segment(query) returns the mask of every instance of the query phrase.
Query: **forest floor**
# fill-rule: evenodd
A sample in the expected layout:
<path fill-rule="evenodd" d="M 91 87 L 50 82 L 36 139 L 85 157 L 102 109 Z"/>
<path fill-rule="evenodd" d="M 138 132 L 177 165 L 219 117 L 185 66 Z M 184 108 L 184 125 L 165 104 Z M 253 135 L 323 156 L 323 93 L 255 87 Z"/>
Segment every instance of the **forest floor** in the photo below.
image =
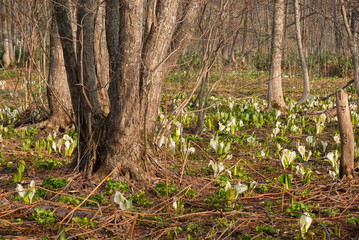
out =
<path fill-rule="evenodd" d="M 76 145 L 76 133 L 72 130 L 62 133 L 32 127 L 17 129 L 13 124 L 14 120 L 25 118 L 16 112 L 22 104 L 25 95 L 22 87 L 16 82 L 17 74 L 12 72 L 0 75 L 0 96 L 1 120 L 0 135 L 0 239 L 232 239 L 359 239 L 359 186 L 357 181 L 342 181 L 336 176 L 340 152 L 338 123 L 333 112 L 327 110 L 335 107 L 335 97 L 323 101 L 319 99 L 346 85 L 349 79 L 311 77 L 312 98 L 301 105 L 293 101 L 301 95 L 301 78 L 283 75 L 283 89 L 290 111 L 286 113 L 266 109 L 267 73 L 234 71 L 229 73 L 215 90 L 210 100 L 210 107 L 206 113 L 205 128 L 200 137 L 192 134 L 196 121 L 195 104 L 188 106 L 174 123 L 166 137 L 167 141 L 158 150 L 157 163 L 160 167 L 156 176 L 137 182 L 124 178 L 119 182 L 109 177 L 105 179 L 86 179 L 68 167 L 73 156 L 71 147 Z M 172 110 L 186 97 L 177 91 L 183 86 L 174 78 L 165 85 L 167 95 L 164 99 L 162 109 Z M 353 87 L 346 88 L 352 96 L 350 105 L 356 144 L 355 176 L 358 180 L 359 138 L 358 134 L 359 118 Z M 299 221 L 306 212 L 309 216 L 308 229 L 301 232 Z M 296 153 L 293 162 L 282 164 L 282 156 L 292 152 Z M 115 203 L 114 199 L 118 190 L 124 196 Z M 19 184 L 28 192 L 20 192 Z M 34 90 L 39 91 L 35 81 Z"/>

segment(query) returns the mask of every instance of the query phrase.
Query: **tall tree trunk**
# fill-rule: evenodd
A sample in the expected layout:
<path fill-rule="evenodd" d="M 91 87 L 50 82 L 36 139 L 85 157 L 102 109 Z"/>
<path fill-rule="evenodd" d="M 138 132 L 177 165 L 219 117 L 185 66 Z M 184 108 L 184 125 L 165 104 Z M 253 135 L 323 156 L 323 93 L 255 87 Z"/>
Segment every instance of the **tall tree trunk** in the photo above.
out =
<path fill-rule="evenodd" d="M 2 0 L 1 12 L 2 28 L 3 41 L 4 51 L 2 60 L 3 62 L 3 67 L 6 68 L 10 66 L 11 65 L 10 50 L 10 46 L 8 26 L 8 14 L 9 14 L 7 10 L 8 6 L 8 1 L 6 0 Z"/>
<path fill-rule="evenodd" d="M 298 51 L 300 57 L 302 69 L 303 79 L 303 92 L 301 98 L 297 101 L 300 102 L 304 102 L 308 99 L 310 92 L 310 86 L 308 70 L 305 57 L 304 55 L 302 41 L 301 31 L 300 20 L 300 9 L 299 0 L 294 0 L 295 16 L 295 20 L 296 30 L 297 40 L 296 38 Z"/>
<path fill-rule="evenodd" d="M 336 53 L 340 53 L 342 50 L 342 37 L 340 31 L 340 27 L 338 21 L 334 21 L 335 41 Z M 333 8 L 333 11 L 334 19 L 337 19 L 337 8 Z M 336 0 L 335 1 L 336 3 Z"/>
<path fill-rule="evenodd" d="M 153 31 L 148 36 L 143 48 L 143 60 L 144 66 L 141 75 L 141 88 L 140 99 L 141 107 L 140 111 L 141 115 L 140 134 L 145 145 L 145 155 L 151 152 L 153 144 L 154 134 L 154 129 L 161 97 L 162 89 L 162 84 L 168 72 L 173 68 L 174 64 L 187 45 L 192 36 L 196 22 L 197 11 L 200 6 L 199 1 L 194 0 L 188 1 L 172 0 L 174 1 L 166 0 L 157 6 L 157 23 L 154 22 L 152 26 Z"/>
<path fill-rule="evenodd" d="M 305 17 L 307 13 L 306 9 L 307 8 L 303 7 L 301 12 L 302 20 L 301 29 L 302 35 L 301 33 L 302 39 L 303 52 L 306 59 L 308 56 L 308 48 L 307 43 L 306 45 L 309 36 L 308 31 L 307 22 L 306 17 Z M 305 6 L 306 2 L 306 0 L 303 0 L 303 5 Z"/>
<path fill-rule="evenodd" d="M 15 62 L 15 58 L 14 43 L 13 39 L 14 35 L 13 33 L 14 31 L 14 27 L 11 20 L 8 20 L 7 22 L 9 41 L 8 39 L 9 49 L 10 65 L 13 65 Z"/>
<path fill-rule="evenodd" d="M 282 59 L 285 64 L 285 66 L 288 62 L 290 76 L 291 75 L 294 74 L 292 70 L 290 59 L 288 61 L 288 53 L 289 53 L 288 49 L 289 49 L 287 41 L 288 41 L 288 32 L 286 27 L 283 27 L 283 31 L 284 31 L 283 35 L 282 52 Z M 288 0 L 285 0 L 284 3 L 284 26 L 286 26 L 288 21 L 288 11 L 289 13 L 288 6 Z"/>
<path fill-rule="evenodd" d="M 139 133 L 137 130 L 140 124 L 140 77 L 143 28 L 144 10 L 144 0 L 132 0 L 122 1 L 120 6 L 118 1 L 114 0 L 109 0 L 107 3 L 107 11 L 106 15 L 108 27 L 107 38 L 111 68 L 111 81 L 109 89 L 109 96 L 111 103 L 111 110 L 105 126 L 104 141 L 104 149 L 105 153 L 99 170 L 99 174 L 105 174 L 118 167 L 117 172 L 121 172 L 128 177 L 135 177 L 143 172 L 142 165 L 138 164 L 140 154 Z"/>
<path fill-rule="evenodd" d="M 95 21 L 94 38 L 94 58 L 96 69 L 96 77 L 98 81 L 99 95 L 101 102 L 109 102 L 108 95 L 107 91 L 109 86 L 109 64 L 107 46 L 106 39 L 105 22 L 105 18 L 106 4 L 104 1 L 96 0 L 96 6 L 97 12 Z M 109 110 L 109 106 L 105 105 L 107 108 L 103 108 L 104 114 L 108 116 Z"/>
<path fill-rule="evenodd" d="M 79 143 L 77 153 L 83 159 L 93 155 L 93 151 L 94 138 L 93 133 L 94 127 L 91 123 L 96 123 L 93 112 L 93 104 L 99 106 L 98 102 L 93 103 L 89 101 L 95 100 L 95 96 L 90 96 L 96 93 L 93 91 L 94 85 L 89 85 L 88 79 L 83 77 L 83 73 L 84 69 L 89 69 L 84 67 L 83 58 L 84 54 L 91 54 L 87 51 L 84 51 L 84 43 L 83 45 L 84 38 L 87 42 L 90 37 L 80 38 L 78 47 L 81 47 L 81 52 L 78 48 L 75 52 L 74 36 L 71 26 L 71 19 L 69 19 L 68 9 L 69 5 L 67 0 L 58 0 L 54 2 L 54 10 L 58 26 L 59 33 L 63 50 L 65 66 L 66 70 L 68 83 L 70 91 L 72 105 L 76 118 L 76 128 L 78 132 Z M 86 161 L 73 162 L 75 163 L 77 168 L 86 169 L 91 169 L 96 158 L 91 158 Z M 83 36 L 80 29 L 79 35 Z M 80 26 L 84 29 L 84 24 Z M 84 31 L 88 34 L 89 34 L 89 31 Z M 86 47 L 88 47 L 88 42 Z"/>
<path fill-rule="evenodd" d="M 101 104 L 100 101 L 98 88 L 96 76 L 96 70 L 94 52 L 94 39 L 95 13 L 94 15 L 95 7 L 95 0 L 80 0 L 79 2 L 77 16 L 78 27 L 77 30 L 77 58 L 78 66 L 79 64 L 80 82 L 81 84 L 85 84 L 87 93 L 85 94 L 89 101 L 87 105 L 91 110 L 93 117 L 100 117 L 102 114 Z"/>
<path fill-rule="evenodd" d="M 274 108 L 282 110 L 287 110 L 284 100 L 283 96 L 281 78 L 281 71 L 282 49 L 282 45 L 284 25 L 284 0 L 275 0 L 274 11 L 274 15 L 272 31 L 271 52 L 271 63 L 269 76 L 268 93 L 268 108 Z"/>
<path fill-rule="evenodd" d="M 244 16 L 244 24 L 243 28 L 242 43 L 242 48 L 241 50 L 243 54 L 246 50 L 247 46 L 247 41 L 248 25 L 248 15 L 249 9 L 251 4 L 250 1 L 246 1 L 245 3 Z"/>
<path fill-rule="evenodd" d="M 48 121 L 46 122 L 46 126 L 52 128 L 59 128 L 66 129 L 74 118 L 73 110 L 70 103 L 71 99 L 69 87 L 67 80 L 66 69 L 65 69 L 63 53 L 62 47 L 60 39 L 58 35 L 57 25 L 55 16 L 53 16 L 51 24 L 50 41 L 50 61 L 48 83 L 47 93 L 49 106 L 50 110 L 50 115 Z"/>
<path fill-rule="evenodd" d="M 357 14 L 357 10 L 354 6 L 352 12 L 352 18 L 351 25 L 350 27 L 349 22 L 347 17 L 346 10 L 344 0 L 340 0 L 343 19 L 348 36 L 348 43 L 352 57 L 354 70 L 353 75 L 357 95 L 359 96 L 359 74 L 358 72 L 359 70 L 357 50 L 357 37 L 355 26 L 355 18 Z"/>
<path fill-rule="evenodd" d="M 269 8 L 270 3 L 268 3 L 267 5 L 266 3 L 265 14 L 265 34 L 266 32 L 267 36 L 270 36 L 271 34 L 271 30 L 273 31 L 273 29 L 271 29 L 270 13 L 270 6 Z M 268 54 L 269 50 L 270 44 L 266 43 L 266 48 Z M 272 25 L 273 27 L 273 23 L 272 21 Z M 268 42 L 267 40 L 266 42 Z"/>

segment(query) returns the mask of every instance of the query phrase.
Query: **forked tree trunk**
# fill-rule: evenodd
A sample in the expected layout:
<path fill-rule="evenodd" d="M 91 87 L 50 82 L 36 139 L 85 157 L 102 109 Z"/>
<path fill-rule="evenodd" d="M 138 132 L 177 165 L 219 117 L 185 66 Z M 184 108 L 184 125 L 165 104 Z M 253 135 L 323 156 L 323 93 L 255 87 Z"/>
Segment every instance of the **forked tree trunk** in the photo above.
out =
<path fill-rule="evenodd" d="M 143 24 L 139 16 L 144 16 L 143 1 L 128 1 L 125 7 L 121 7 L 119 13 L 113 12 L 118 1 L 107 1 L 113 4 L 107 8 L 107 22 L 111 24 L 109 31 L 113 31 L 113 28 L 120 28 L 114 32 L 119 32 L 119 39 L 115 41 L 108 39 L 111 71 L 117 74 L 110 76 L 111 80 L 109 95 L 112 102 L 117 104 L 111 104 L 111 112 L 105 127 L 107 131 L 105 135 L 106 149 L 105 159 L 100 170 L 107 172 L 120 165 L 122 173 L 136 178 L 143 170 L 143 166 L 140 156 L 147 152 L 151 152 L 154 137 L 153 133 L 161 97 L 162 83 L 166 75 L 166 68 L 163 62 L 166 58 L 177 23 L 177 11 L 179 6 L 178 1 L 163 1 L 156 6 L 158 25 L 153 24 L 152 30 L 143 43 L 141 39 L 144 33 Z M 136 16 L 136 21 L 128 21 Z M 114 47 L 113 42 L 120 44 Z M 116 26 L 116 22 L 120 22 L 120 26 Z M 117 55 L 117 49 L 122 49 Z"/>
<path fill-rule="evenodd" d="M 275 0 L 274 11 L 274 17 L 272 31 L 271 54 L 271 61 L 269 77 L 268 92 L 268 108 L 274 108 L 282 110 L 287 110 L 287 108 L 284 101 L 282 89 L 281 74 L 282 47 L 283 36 L 284 24 L 284 0 Z"/>
<path fill-rule="evenodd" d="M 340 173 L 339 171 L 340 178 L 344 178 L 353 179 L 354 177 L 354 139 L 353 128 L 351 120 L 350 112 L 348 104 L 348 96 L 346 92 L 342 90 L 337 91 L 337 95 L 336 99 L 338 119 L 339 123 L 339 127 L 341 140 L 341 148 L 340 169 Z"/>
<path fill-rule="evenodd" d="M 122 174 L 132 178 L 139 178 L 144 170 L 143 157 L 147 150 L 151 150 L 151 144 L 153 140 L 154 128 L 161 96 L 161 86 L 166 74 L 166 63 L 171 45 L 175 51 L 169 59 L 175 60 L 174 56 L 179 56 L 185 46 L 186 38 L 191 37 L 188 33 L 189 26 L 193 25 L 193 18 L 186 18 L 185 14 L 178 20 L 179 0 L 174 0 L 153 1 L 151 6 L 147 6 L 147 1 L 143 0 L 106 0 L 106 37 L 109 55 L 110 73 L 110 85 L 108 91 L 110 106 L 110 112 L 107 117 L 103 111 L 101 116 L 94 116 L 93 108 L 100 94 L 95 95 L 94 87 L 86 77 L 96 68 L 91 62 L 95 56 L 89 52 L 92 39 L 86 35 L 94 33 L 85 23 L 92 23 L 92 11 L 85 13 L 85 9 L 91 9 L 94 0 L 82 0 L 78 6 L 78 26 L 82 28 L 83 34 L 78 34 L 80 44 L 76 50 L 78 58 L 74 58 L 75 50 L 72 42 L 73 38 L 67 12 L 67 0 L 56 0 L 55 7 L 57 20 L 62 43 L 72 102 L 76 116 L 80 145 L 78 166 L 89 175 L 93 170 L 97 171 L 97 175 L 101 177 L 116 169 L 113 177 L 118 177 Z M 150 16 L 146 15 L 148 7 L 157 10 Z M 190 1 L 183 5 L 190 10 L 194 1 Z M 172 42 L 174 35 L 179 38 Z M 144 31 L 146 26 L 149 31 Z"/>
<path fill-rule="evenodd" d="M 303 92 L 301 98 L 297 101 L 300 102 L 304 102 L 308 99 L 310 92 L 310 86 L 308 70 L 305 57 L 304 55 L 303 48 L 301 32 L 300 19 L 300 9 L 299 0 L 294 0 L 295 14 L 295 20 L 296 30 L 297 40 L 296 38 L 298 51 L 299 54 L 302 68 L 303 80 Z"/>
<path fill-rule="evenodd" d="M 46 126 L 52 128 L 59 128 L 66 129 L 74 118 L 74 114 L 70 103 L 71 99 L 69 87 L 67 80 L 66 70 L 64 64 L 64 60 L 62 47 L 60 39 L 58 35 L 56 19 L 53 15 L 50 32 L 50 61 L 48 83 L 47 94 L 50 111 L 50 115 L 48 121 L 46 122 Z"/>

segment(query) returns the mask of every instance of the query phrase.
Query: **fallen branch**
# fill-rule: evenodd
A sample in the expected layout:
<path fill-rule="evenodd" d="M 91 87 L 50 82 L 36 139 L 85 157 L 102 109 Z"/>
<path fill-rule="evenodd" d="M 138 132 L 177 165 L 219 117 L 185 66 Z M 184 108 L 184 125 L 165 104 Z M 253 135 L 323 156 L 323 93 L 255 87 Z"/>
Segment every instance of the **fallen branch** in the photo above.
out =
<path fill-rule="evenodd" d="M 333 93 L 319 100 L 323 100 L 324 101 L 333 96 L 336 95 L 337 89 L 336 92 Z M 354 79 L 353 79 L 350 81 L 343 87 L 340 89 L 344 89 L 343 90 L 349 86 L 353 83 L 354 83 Z"/>

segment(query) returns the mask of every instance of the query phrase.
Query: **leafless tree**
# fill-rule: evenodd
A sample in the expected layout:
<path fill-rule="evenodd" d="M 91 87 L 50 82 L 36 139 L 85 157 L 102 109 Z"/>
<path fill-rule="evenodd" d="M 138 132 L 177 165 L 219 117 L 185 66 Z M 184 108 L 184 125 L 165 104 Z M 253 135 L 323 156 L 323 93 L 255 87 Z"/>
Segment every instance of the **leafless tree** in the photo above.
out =
<path fill-rule="evenodd" d="M 282 46 L 283 35 L 284 25 L 284 0 L 275 0 L 274 9 L 274 17 L 272 31 L 271 54 L 271 62 L 269 78 L 268 91 L 268 107 L 276 108 L 282 110 L 286 110 L 287 108 L 284 101 L 282 89 L 281 74 Z"/>
<path fill-rule="evenodd" d="M 73 42 L 74 37 L 71 30 L 71 23 L 68 17 L 68 0 L 56 0 L 54 6 L 63 48 L 65 63 L 70 89 L 72 103 L 76 118 L 76 122 L 79 135 L 79 145 L 78 160 L 74 162 L 89 175 L 95 169 L 100 176 L 116 170 L 115 176 L 125 175 L 135 178 L 139 178 L 148 165 L 146 158 L 150 156 L 153 150 L 154 128 L 161 96 L 162 82 L 167 72 L 167 60 L 179 55 L 186 45 L 184 44 L 193 32 L 192 27 L 200 4 L 196 1 L 165 0 L 161 1 L 127 0 L 122 1 L 112 0 L 106 1 L 106 34 L 110 67 L 110 83 L 108 92 L 110 112 L 107 117 L 104 109 L 100 107 L 98 90 L 103 86 L 94 81 L 91 72 L 95 71 L 93 51 L 94 21 L 96 1 L 92 0 L 84 0 L 76 2 L 78 18 L 77 22 L 79 27 L 77 48 L 75 53 Z"/>
<path fill-rule="evenodd" d="M 353 70 L 354 80 L 357 95 L 359 96 L 359 72 L 358 74 L 359 68 L 358 62 L 357 47 L 357 36 L 355 22 L 356 24 L 356 19 L 355 19 L 359 12 L 358 11 L 356 7 L 352 7 L 351 18 L 350 25 L 348 18 L 345 5 L 344 0 L 340 0 L 343 19 L 344 23 L 348 36 L 348 43 L 352 57 L 354 72 Z"/>
<path fill-rule="evenodd" d="M 49 119 L 45 122 L 41 123 L 41 125 L 51 128 L 58 129 L 58 128 L 67 129 L 74 117 L 73 109 L 70 103 L 71 101 L 69 86 L 67 82 L 67 78 L 66 71 L 64 64 L 64 60 L 62 47 L 60 39 L 58 34 L 56 18 L 53 15 L 50 34 L 50 61 L 47 93 L 50 112 Z"/>
<path fill-rule="evenodd" d="M 297 44 L 298 52 L 300 59 L 302 68 L 303 80 L 303 92 L 301 98 L 297 101 L 301 102 L 305 102 L 308 98 L 310 93 L 310 86 L 308 70 L 306 61 L 303 49 L 301 32 L 300 17 L 300 7 L 299 0 L 294 0 L 295 16 L 296 33 L 297 39 L 296 38 Z"/>
<path fill-rule="evenodd" d="M 9 28 L 9 15 L 8 17 L 9 12 L 7 8 L 8 8 L 8 1 L 4 0 L 2 0 L 1 5 L 1 14 L 2 28 L 3 42 L 4 50 L 3 57 L 2 62 L 3 60 L 3 66 L 6 68 L 10 66 L 11 64 L 10 50 L 11 46 Z"/>

